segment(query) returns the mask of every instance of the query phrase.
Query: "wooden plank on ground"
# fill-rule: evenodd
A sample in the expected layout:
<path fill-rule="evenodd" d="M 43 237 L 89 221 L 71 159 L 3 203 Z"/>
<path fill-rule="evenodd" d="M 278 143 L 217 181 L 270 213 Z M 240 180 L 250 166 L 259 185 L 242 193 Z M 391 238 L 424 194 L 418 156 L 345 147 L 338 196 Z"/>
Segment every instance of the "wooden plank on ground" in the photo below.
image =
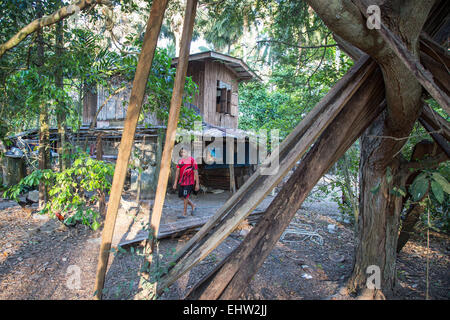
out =
<path fill-rule="evenodd" d="M 157 238 L 159 240 L 169 238 L 179 237 L 198 228 L 202 226 L 209 220 L 210 216 L 204 216 L 200 217 L 194 217 L 181 220 L 174 222 L 163 224 L 161 224 Z M 137 245 L 147 240 L 149 235 L 148 231 L 142 230 L 132 239 L 120 241 L 117 246 L 123 247 L 127 247 Z M 249 223 L 254 224 L 260 219 L 264 211 L 260 210 L 256 210 L 248 216 Z"/>

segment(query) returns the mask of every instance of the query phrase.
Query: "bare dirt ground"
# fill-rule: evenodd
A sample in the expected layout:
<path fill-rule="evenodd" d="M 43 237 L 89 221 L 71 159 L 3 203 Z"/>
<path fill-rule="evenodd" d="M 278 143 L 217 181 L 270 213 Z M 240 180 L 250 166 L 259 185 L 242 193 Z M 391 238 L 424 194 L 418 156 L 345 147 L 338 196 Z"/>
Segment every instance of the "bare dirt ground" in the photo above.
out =
<path fill-rule="evenodd" d="M 12 201 L 1 200 L 0 205 L 0 299 L 93 299 L 96 266 L 101 234 L 99 230 L 95 232 L 81 225 L 69 228 L 64 227 L 58 222 L 36 214 L 30 216 Z M 283 241 L 279 241 L 243 295 L 242 299 L 325 299 L 336 293 L 351 272 L 354 246 L 353 225 L 338 222 L 337 206 L 333 203 L 305 202 L 304 207 L 297 212 L 296 221 L 320 235 L 312 238 L 292 235 L 287 235 Z M 418 234 L 405 247 L 398 257 L 398 299 L 425 299 L 426 277 L 426 242 L 423 235 Z M 138 286 L 143 259 L 134 252 L 129 252 L 111 255 L 105 288 L 104 299 L 141 299 L 146 297 L 139 293 Z M 449 268 L 450 238 L 445 235 L 432 233 L 429 276 L 430 299 L 450 299 L 450 279 Z M 207 273 L 242 241 L 243 237 L 236 231 L 203 261 L 178 280 L 160 299 L 182 299 L 192 286 Z M 119 212 L 115 241 L 132 236 L 142 223 L 149 221 L 145 202 L 141 213 L 134 209 Z M 198 205 L 198 215 L 211 215 L 229 197 L 229 193 L 200 195 L 194 200 Z M 173 195 L 168 195 L 163 214 L 163 223 L 175 221 L 182 210 L 178 199 Z M 164 261 L 170 260 L 172 249 L 181 247 L 191 236 L 186 235 L 181 238 L 162 240 L 158 245 Z M 272 201 L 270 195 L 259 207 L 264 208 Z M 337 228 L 332 234 L 328 229 L 328 224 L 334 224 Z"/>

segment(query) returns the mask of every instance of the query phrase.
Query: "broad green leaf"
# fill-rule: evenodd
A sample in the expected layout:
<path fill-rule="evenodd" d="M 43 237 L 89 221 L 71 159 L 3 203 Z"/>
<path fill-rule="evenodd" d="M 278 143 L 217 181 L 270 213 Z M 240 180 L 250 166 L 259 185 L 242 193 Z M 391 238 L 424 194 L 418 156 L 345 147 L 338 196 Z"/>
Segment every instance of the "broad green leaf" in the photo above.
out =
<path fill-rule="evenodd" d="M 445 193 L 450 194 L 450 184 L 443 176 L 436 172 L 435 171 L 432 175 L 432 177 L 442 188 Z"/>
<path fill-rule="evenodd" d="M 427 178 L 426 180 L 426 175 L 421 174 L 415 179 L 410 188 L 410 192 L 412 196 L 414 201 L 418 201 L 422 199 L 425 195 L 427 193 L 429 186 L 429 182 Z"/>
<path fill-rule="evenodd" d="M 442 186 L 437 182 L 435 181 L 431 181 L 431 188 L 434 195 L 438 202 L 442 204 L 444 200 L 444 194 Z"/>

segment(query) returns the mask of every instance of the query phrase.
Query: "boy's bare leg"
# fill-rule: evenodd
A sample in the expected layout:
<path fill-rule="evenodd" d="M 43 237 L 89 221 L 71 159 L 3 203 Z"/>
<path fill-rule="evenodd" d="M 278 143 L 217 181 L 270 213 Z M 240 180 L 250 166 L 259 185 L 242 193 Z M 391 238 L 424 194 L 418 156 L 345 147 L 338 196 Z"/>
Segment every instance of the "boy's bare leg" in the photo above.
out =
<path fill-rule="evenodd" d="M 184 198 L 184 209 L 183 216 L 187 216 L 187 206 L 189 202 L 190 202 L 188 198 Z"/>
<path fill-rule="evenodd" d="M 193 217 L 194 213 L 196 207 L 192 201 L 188 199 L 188 203 L 191 207 L 191 214 Z"/>

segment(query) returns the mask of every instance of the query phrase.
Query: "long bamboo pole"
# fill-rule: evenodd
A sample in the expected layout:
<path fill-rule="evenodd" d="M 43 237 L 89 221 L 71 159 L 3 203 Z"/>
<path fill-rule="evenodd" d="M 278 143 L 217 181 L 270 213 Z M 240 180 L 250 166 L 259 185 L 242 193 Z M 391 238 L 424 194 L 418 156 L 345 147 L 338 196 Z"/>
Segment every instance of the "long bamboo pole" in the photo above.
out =
<path fill-rule="evenodd" d="M 98 262 L 95 289 L 95 295 L 96 299 L 101 299 L 104 285 L 105 277 L 116 219 L 125 180 L 128 163 L 133 145 L 134 137 L 143 101 L 146 87 L 164 15 L 167 6 L 168 0 L 154 0 L 151 9 L 144 38 L 142 50 L 139 59 L 133 83 L 130 99 L 123 130 L 111 191 L 102 237 Z"/>
<path fill-rule="evenodd" d="M 151 253 L 158 234 L 164 201 L 167 188 L 168 178 L 170 171 L 172 154 L 176 136 L 176 132 L 179 116 L 187 71 L 189 54 L 197 5 L 198 0 L 188 0 L 186 6 L 179 56 L 176 73 L 174 86 L 171 101 L 165 143 L 162 156 L 158 181 L 152 213 L 150 227 L 153 234 L 151 246 Z"/>

